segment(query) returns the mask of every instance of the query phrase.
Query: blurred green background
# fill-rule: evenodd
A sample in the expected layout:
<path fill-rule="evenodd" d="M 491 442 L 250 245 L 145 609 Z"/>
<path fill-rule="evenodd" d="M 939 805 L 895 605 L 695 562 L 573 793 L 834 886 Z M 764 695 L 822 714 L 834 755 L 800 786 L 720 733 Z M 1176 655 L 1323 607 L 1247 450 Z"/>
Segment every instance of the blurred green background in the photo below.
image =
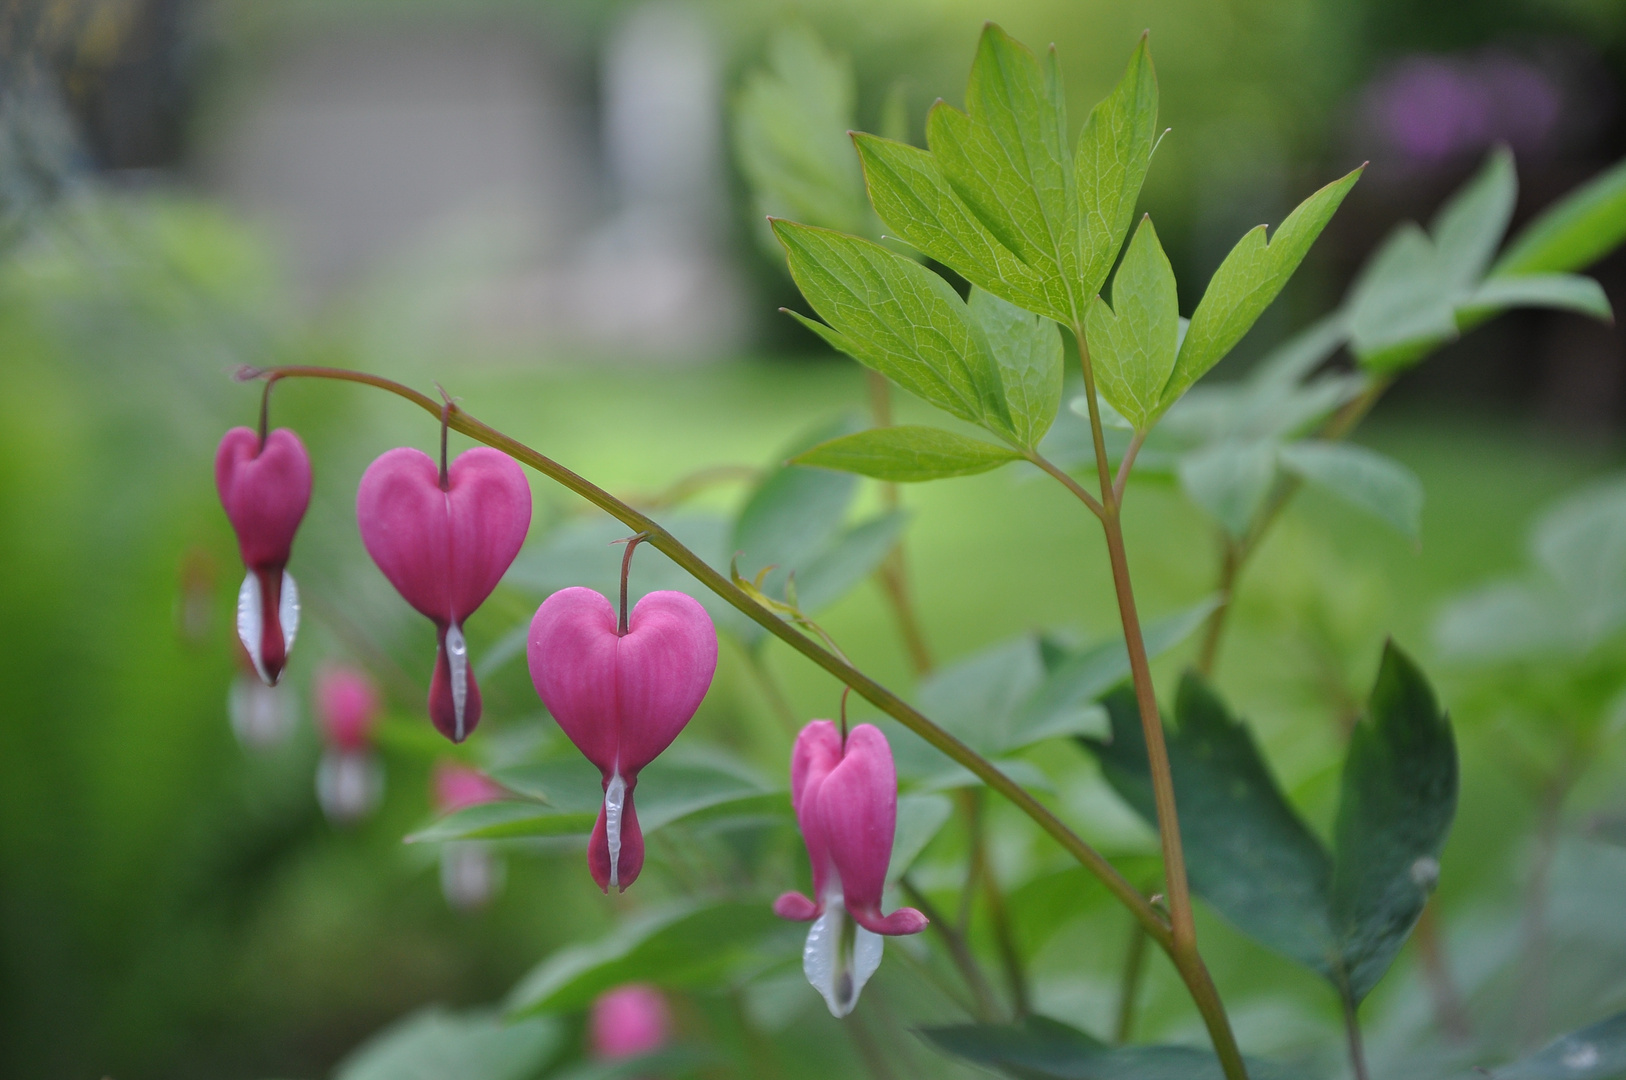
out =
<path fill-rule="evenodd" d="M 772 311 L 796 297 L 765 253 L 727 142 L 726 105 L 776 25 L 801 18 L 856 65 L 864 127 L 899 84 L 914 137 L 932 99 L 956 102 L 980 21 L 992 17 L 1025 42 L 1057 42 L 1076 117 L 1116 79 L 1140 29 L 1151 27 L 1166 126 L 1145 196 L 1190 304 L 1234 237 L 1363 159 L 1374 163 L 1292 286 L 1217 379 L 1335 304 L 1355 269 L 1394 221 L 1429 214 L 1499 140 L 1519 153 L 1522 219 L 1626 151 L 1626 8 L 1600 0 L 1108 2 L 608 3 L 25 0 L 0 14 L 0 364 L 8 403 L 0 441 L 0 1072 L 10 1077 L 321 1077 L 369 1034 L 426 1004 L 492 1004 L 538 959 L 679 886 L 655 874 L 644 896 L 599 897 L 572 850 L 510 858 L 508 890 L 481 914 L 455 915 L 441 897 L 432 857 L 399 841 L 430 814 L 422 706 L 431 638 L 364 558 L 353 524 L 353 488 L 367 462 L 391 445 L 434 446 L 434 424 L 399 401 L 344 385 L 283 384 L 272 420 L 299 430 L 315 460 L 316 492 L 291 565 L 308 605 L 288 690 L 304 717 L 287 743 L 257 754 L 237 745 L 226 719 L 238 555 L 209 479 L 214 444 L 226 426 L 252 422 L 259 394 L 229 378 L 236 365 L 294 361 L 366 368 L 426 388 L 436 379 L 476 415 L 619 493 L 650 494 L 711 465 L 767 466 L 795 434 L 867 401 L 860 372 Z M 1556 824 L 1542 831 L 1541 790 L 1524 773 L 1600 707 L 1591 688 L 1512 694 L 1437 655 L 1431 630 L 1446 599 L 1525 565 L 1525 529 L 1546 504 L 1620 465 L 1622 336 L 1569 315 L 1528 312 L 1478 328 L 1405 379 L 1358 437 L 1415 469 L 1428 490 L 1420 548 L 1314 494 L 1298 499 L 1245 578 L 1219 686 L 1260 735 L 1279 775 L 1320 828 L 1331 814 L 1346 703 L 1364 697 L 1385 634 L 1419 654 L 1455 715 L 1464 758 L 1462 807 L 1444 867 L 1439 909 L 1464 994 L 1527 1019 L 1489 1041 L 1507 1052 L 1626 1002 L 1626 922 L 1618 917 L 1626 852 L 1582 838 L 1590 821 L 1620 806 L 1620 740 L 1603 739 Z M 1117 621 L 1093 523 L 1054 490 L 1008 471 L 907 490 L 911 578 L 933 652 L 948 659 L 1041 627 L 1097 639 Z M 327 657 L 371 668 L 391 701 L 383 812 L 356 829 L 333 829 L 316 807 L 308 678 Z M 1313 981 L 1208 919 L 1204 938 L 1245 1047 L 1319 1046 L 1337 1022 Z M 1129 922 L 1093 887 L 1062 877 L 1050 886 L 1083 905 L 1032 947 L 1042 1009 L 1105 1026 Z M 1174 488 L 1138 486 L 1128 536 L 1144 610 L 1167 615 L 1207 595 L 1216 563 L 1210 527 Z M 790 742 L 748 661 L 726 648 L 717 684 L 691 729 L 777 776 Z M 1150 850 L 1078 753 L 1062 745 L 1040 757 L 1068 819 L 1115 851 Z M 913 678 L 878 590 L 866 584 L 831 611 L 825 625 L 861 665 L 903 690 Z M 1547 1005 L 1529 1017 L 1509 966 L 1532 867 L 1554 851 Z M 787 1075 L 835 1075 L 853 1061 L 807 993 L 776 1027 Z M 1428 1008 L 1410 955 L 1367 1009 L 1376 1060 L 1413 1045 Z M 831 714 L 835 685 L 776 644 L 764 654 L 797 718 Z M 486 679 L 492 745 L 541 713 L 517 661 Z M 1065 866 L 996 808 L 1000 870 L 1022 881 Z M 1171 974 L 1154 962 L 1143 1031 L 1190 1038 L 1195 1023 Z M 539 597 L 505 587 L 469 627 L 477 656 L 523 620 Z M 732 1039 L 728 1008 L 697 1000 L 679 1008 L 679 1028 L 696 1041 Z M 584 511 L 538 479 L 535 537 Z M 894 962 L 875 995 L 909 1015 L 917 995 Z M 1593 269 L 1621 309 L 1626 258 Z M 733 506 L 742 488 L 723 484 L 699 503 Z M 763 882 L 796 853 L 782 837 Z M 1190 647 L 1159 663 L 1170 686 Z"/>

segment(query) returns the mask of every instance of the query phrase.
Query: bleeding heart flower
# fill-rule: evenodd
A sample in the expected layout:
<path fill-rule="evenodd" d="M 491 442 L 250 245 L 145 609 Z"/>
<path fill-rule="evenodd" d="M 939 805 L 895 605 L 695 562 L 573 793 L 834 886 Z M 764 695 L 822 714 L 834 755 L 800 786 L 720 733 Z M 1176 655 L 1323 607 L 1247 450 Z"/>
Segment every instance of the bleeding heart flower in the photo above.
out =
<path fill-rule="evenodd" d="M 337 824 L 349 824 L 368 816 L 377 806 L 383 795 L 383 767 L 371 745 L 371 734 L 379 718 L 380 704 L 377 688 L 365 671 L 336 665 L 321 672 L 314 683 L 314 699 L 317 727 L 327 746 L 317 767 L 317 799 L 328 819 Z"/>
<path fill-rule="evenodd" d="M 792 803 L 812 864 L 813 898 L 794 892 L 783 893 L 773 905 L 776 915 L 798 921 L 813 921 L 804 946 L 804 974 L 822 995 L 834 1017 L 850 1014 L 863 987 L 882 960 L 882 937 L 921 932 L 928 922 L 919 911 L 905 907 L 883 917 L 880 907 L 895 834 L 897 783 L 892 753 L 883 733 L 871 724 L 859 724 L 844 741 L 834 722 L 816 719 L 802 729 L 793 748 L 791 767 Z M 856 926 L 848 927 L 844 916 L 849 914 Z"/>
<path fill-rule="evenodd" d="M 237 630 L 260 678 L 269 685 L 279 681 L 297 630 L 300 610 L 296 585 L 285 569 L 296 530 L 308 506 L 312 484 L 310 460 L 298 436 L 286 429 L 273 430 L 262 445 L 259 434 L 244 426 L 229 430 L 218 445 L 214 472 L 221 502 L 237 536 L 242 557 L 248 572 L 238 595 Z"/>
<path fill-rule="evenodd" d="M 234 677 L 228 692 L 227 705 L 230 725 L 239 742 L 247 751 L 261 751 L 281 743 L 292 730 L 296 720 L 296 707 L 289 688 L 282 685 L 268 685 L 260 679 L 252 661 L 243 647 L 236 651 L 241 671 Z"/>
<path fill-rule="evenodd" d="M 599 995 L 592 1004 L 588 1023 L 593 1057 L 603 1061 L 613 1061 L 636 1057 L 661 1049 L 670 1040 L 671 1018 L 666 999 L 656 987 L 645 983 L 632 983 L 613 988 Z"/>
<path fill-rule="evenodd" d="M 318 723 L 327 743 L 338 749 L 356 751 L 367 748 L 380 713 L 379 695 L 373 680 L 363 671 L 345 666 L 332 666 L 323 670 L 315 680 L 314 699 Z"/>
<path fill-rule="evenodd" d="M 615 610 L 604 596 L 590 589 L 575 586 L 552 594 L 539 608 L 530 627 L 528 663 L 538 693 L 560 728 L 602 773 L 605 800 L 588 845 L 589 863 L 594 879 L 606 893 L 613 886 L 623 890 L 639 876 L 645 849 L 632 798 L 639 772 L 667 748 L 691 718 L 710 686 L 717 662 L 717 635 L 709 617 L 697 600 L 677 591 L 649 592 L 635 606 L 625 627 L 619 627 Z"/>
<path fill-rule="evenodd" d="M 505 881 L 505 864 L 491 845 L 478 841 L 455 841 L 442 844 L 440 873 L 443 895 L 453 909 L 462 912 L 476 911 L 490 903 L 502 889 Z M 477 769 L 451 761 L 436 762 L 432 776 L 432 798 L 436 812 L 443 815 L 468 807 L 501 800 L 506 794 L 503 788 Z"/>
<path fill-rule="evenodd" d="M 357 519 L 364 545 L 377 565 L 407 602 L 435 623 L 438 641 L 437 658 L 429 696 L 429 714 L 440 731 L 455 742 L 462 742 L 480 720 L 480 695 L 469 661 L 462 625 L 496 587 L 523 544 L 531 517 L 531 494 L 522 469 L 513 459 L 491 448 L 478 447 L 460 454 L 443 477 L 432 458 L 414 448 L 397 448 L 382 455 L 365 470 L 357 495 Z"/>

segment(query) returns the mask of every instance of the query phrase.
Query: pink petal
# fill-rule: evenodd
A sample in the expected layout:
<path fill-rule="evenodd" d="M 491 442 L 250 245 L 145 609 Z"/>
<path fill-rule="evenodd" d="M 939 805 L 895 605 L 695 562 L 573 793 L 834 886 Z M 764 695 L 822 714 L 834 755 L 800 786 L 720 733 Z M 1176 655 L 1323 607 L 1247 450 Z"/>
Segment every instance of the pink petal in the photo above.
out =
<path fill-rule="evenodd" d="M 616 1060 L 639 1056 L 662 1048 L 670 1039 L 671 1016 L 666 1000 L 654 986 L 640 983 L 624 985 L 601 994 L 592 1004 L 589 1021 L 590 1039 L 594 1056 L 602 1060 Z"/>
<path fill-rule="evenodd" d="M 836 725 L 828 720 L 814 720 L 805 726 L 799 734 L 793 748 L 791 764 L 792 804 L 808 851 L 812 872 L 814 911 L 807 918 L 814 918 L 822 911 L 827 882 L 832 868 L 825 832 L 818 810 L 818 793 L 830 772 L 839 764 L 842 754 L 841 736 Z"/>
<path fill-rule="evenodd" d="M 791 891 L 782 894 L 774 901 L 773 910 L 778 917 L 793 921 L 812 921 L 820 915 L 820 906 L 812 899 L 798 892 Z"/>
<path fill-rule="evenodd" d="M 221 502 L 237 536 L 245 567 L 262 570 L 279 570 L 288 560 L 293 538 L 310 501 L 312 478 L 309 457 L 299 437 L 286 428 L 271 432 L 262 450 L 257 433 L 245 426 L 228 430 L 218 446 L 214 472 Z"/>
<path fill-rule="evenodd" d="M 894 840 L 897 782 L 891 751 L 883 733 L 871 724 L 859 724 L 848 736 L 842 761 L 827 775 L 817 794 L 818 811 L 833 862 L 841 880 L 846 908 L 860 925 L 878 934 L 916 933 L 926 925 L 924 917 L 912 909 L 903 909 L 884 919 L 879 911 Z"/>
<path fill-rule="evenodd" d="M 612 881 L 607 820 L 607 808 L 603 803 L 588 844 L 588 858 L 591 875 L 602 890 L 607 893 L 613 883 L 623 893 L 639 876 L 644 861 L 645 847 L 633 800 L 634 781 L 629 781 L 625 792 L 620 825 L 620 850 L 617 862 L 617 873 Z"/>
<path fill-rule="evenodd" d="M 505 790 L 479 770 L 453 761 L 444 760 L 436 763 L 432 775 L 432 789 L 433 801 L 437 812 L 443 814 L 467 807 L 500 800 L 506 796 Z"/>
<path fill-rule="evenodd" d="M 317 676 L 314 689 L 316 712 L 321 731 L 330 744 L 342 750 L 354 751 L 366 748 L 381 705 L 376 686 L 366 673 L 350 667 L 334 666 L 326 669 Z"/>
<path fill-rule="evenodd" d="M 635 604 L 628 621 L 630 629 L 617 648 L 616 689 L 620 721 L 620 771 L 629 779 L 669 746 L 698 709 L 714 677 L 718 652 L 716 632 L 702 605 L 682 592 L 665 590 L 649 593 Z"/>
<path fill-rule="evenodd" d="M 607 599 L 589 588 L 573 587 L 553 593 L 542 603 L 533 619 L 528 640 L 528 660 L 533 683 L 546 708 L 573 744 L 599 769 L 607 781 L 616 769 L 619 725 L 614 688 L 617 650 L 616 613 Z"/>
<path fill-rule="evenodd" d="M 493 592 L 524 544 L 532 512 L 531 492 L 522 467 L 507 455 L 488 447 L 474 447 L 459 455 L 450 465 L 448 501 L 451 523 L 451 595 L 454 621 L 460 624 Z"/>

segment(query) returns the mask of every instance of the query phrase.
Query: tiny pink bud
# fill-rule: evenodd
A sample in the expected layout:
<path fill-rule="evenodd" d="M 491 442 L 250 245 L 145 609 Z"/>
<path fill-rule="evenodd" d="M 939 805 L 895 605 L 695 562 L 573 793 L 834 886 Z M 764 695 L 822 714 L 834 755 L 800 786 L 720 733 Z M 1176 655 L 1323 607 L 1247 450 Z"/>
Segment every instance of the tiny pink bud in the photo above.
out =
<path fill-rule="evenodd" d="M 709 616 L 695 599 L 677 591 L 657 591 L 644 596 L 632 610 L 625 637 L 617 633 L 617 613 L 606 598 L 591 589 L 576 587 L 555 592 L 540 606 L 532 622 L 528 646 L 529 668 L 538 693 L 563 732 L 602 773 L 605 801 L 589 843 L 589 868 L 601 889 L 629 887 L 641 871 L 644 847 L 632 797 L 639 772 L 665 750 L 690 720 L 709 688 L 717 662 L 717 637 Z"/>
<path fill-rule="evenodd" d="M 446 490 L 441 489 L 439 470 L 432 458 L 412 448 L 396 448 L 378 457 L 364 473 L 357 495 L 357 518 L 364 545 L 377 565 L 407 602 L 435 623 L 438 641 L 437 656 L 429 697 L 429 714 L 439 730 L 455 742 L 462 742 L 480 720 L 481 704 L 462 629 L 465 621 L 492 592 L 524 543 L 531 516 L 531 492 L 519 464 L 492 448 L 478 447 L 462 453 L 450 466 Z"/>
<path fill-rule="evenodd" d="M 843 746 L 839 731 L 830 720 L 814 720 L 803 728 L 793 749 L 791 771 L 792 802 L 812 865 L 813 897 L 789 891 L 773 904 L 776 915 L 798 921 L 813 921 L 804 950 L 804 972 L 838 1018 L 850 1012 L 881 958 L 881 937 L 919 933 L 928 922 L 916 909 L 902 908 L 883 916 L 880 909 L 895 836 L 897 785 L 892 753 L 883 733 L 870 723 L 853 728 Z M 850 939 L 841 924 L 847 914 L 858 924 Z"/>
<path fill-rule="evenodd" d="M 245 426 L 228 430 L 217 448 L 215 474 L 220 500 L 238 538 L 241 556 L 248 572 L 239 594 L 237 624 L 240 637 L 260 677 L 270 685 L 279 680 L 297 630 L 299 611 L 297 589 L 286 569 L 294 536 L 309 502 L 312 482 L 309 458 L 298 436 L 286 429 L 271 431 L 262 448 L 258 434 Z"/>
<path fill-rule="evenodd" d="M 507 797 L 504 789 L 478 769 L 448 760 L 436 762 L 431 779 L 433 803 L 438 814 L 447 814 L 466 807 L 497 801 Z"/>
<path fill-rule="evenodd" d="M 650 984 L 634 983 L 614 988 L 599 995 L 592 1004 L 589 1019 L 589 1033 L 593 1056 L 601 1061 L 613 1061 L 636 1057 L 661 1049 L 670 1041 L 671 1020 L 669 1006 L 660 991 Z"/>
<path fill-rule="evenodd" d="M 380 703 L 378 692 L 372 680 L 364 671 L 344 666 L 333 666 L 325 669 L 317 677 L 314 688 L 314 701 L 319 730 L 330 745 L 341 750 L 356 751 L 366 748 L 370 743 L 372 731 L 379 719 Z"/>

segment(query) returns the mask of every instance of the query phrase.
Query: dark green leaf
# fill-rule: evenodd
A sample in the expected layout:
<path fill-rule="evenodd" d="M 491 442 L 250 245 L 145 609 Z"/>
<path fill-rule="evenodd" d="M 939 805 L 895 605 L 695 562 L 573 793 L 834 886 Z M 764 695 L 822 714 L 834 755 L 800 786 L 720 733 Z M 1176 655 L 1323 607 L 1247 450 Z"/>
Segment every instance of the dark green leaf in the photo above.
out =
<path fill-rule="evenodd" d="M 1044 317 L 1031 314 L 983 289 L 973 287 L 967 304 L 971 313 L 985 334 L 1002 383 L 1004 397 L 1012 422 L 1016 443 L 1029 448 L 1036 446 L 1052 425 L 1060 403 L 1064 372 L 1062 336 L 1056 324 Z"/>
<path fill-rule="evenodd" d="M 1623 1080 L 1626 1076 L 1626 1013 L 1621 1013 L 1561 1038 L 1532 1056 L 1491 1071 L 1487 1074 L 1497 1080 Z"/>
<path fill-rule="evenodd" d="M 1192 317 L 1172 374 L 1162 396 L 1162 407 L 1167 408 L 1236 344 L 1285 285 L 1363 170 L 1357 169 L 1312 194 L 1289 214 L 1267 243 L 1265 225 L 1258 226 L 1243 237 L 1216 270 Z"/>
<path fill-rule="evenodd" d="M 1149 217 L 1144 217 L 1137 230 L 1112 281 L 1111 307 L 1098 295 L 1090 303 L 1086 332 L 1099 393 L 1137 430 L 1144 431 L 1161 410 L 1161 395 L 1176 362 L 1179 317 L 1175 277 Z"/>
<path fill-rule="evenodd" d="M 831 344 L 920 397 L 966 420 L 1010 434 L 1011 425 L 988 344 L 960 297 L 945 280 L 927 268 L 871 242 L 844 234 L 776 220 L 773 229 L 786 249 L 793 278 L 813 308 L 829 326 L 792 314 Z"/>
<path fill-rule="evenodd" d="M 662 1049 L 628 1058 L 603 1061 L 588 1061 L 549 1074 L 546 1080 L 644 1080 L 657 1076 L 663 1080 L 678 1080 L 683 1077 L 713 1075 L 723 1061 L 716 1052 L 695 1047 L 678 1046 Z M 436 1076 L 424 1080 L 443 1080 Z"/>
<path fill-rule="evenodd" d="M 1178 1046 L 1133 1046 L 1109 1047 L 1081 1031 L 1041 1016 L 1030 1016 L 1019 1025 L 971 1024 L 921 1029 L 922 1037 L 945 1053 L 1021 1080 L 1220 1080 L 1225 1075 L 1217 1059 L 1210 1051 Z M 1286 1073 L 1269 1064 L 1250 1060 L 1247 1067 L 1253 1080 L 1280 1080 Z"/>
<path fill-rule="evenodd" d="M 1013 450 L 937 428 L 909 425 L 873 429 L 837 439 L 812 448 L 793 459 L 796 464 L 844 471 L 896 482 L 916 482 L 978 474 L 1019 459 L 1021 455 Z"/>
<path fill-rule="evenodd" d="M 1158 86 L 1146 36 L 1141 38 L 1124 74 L 1112 92 L 1093 108 L 1080 134 L 1074 164 L 1081 234 L 1080 294 L 1087 299 L 1100 292 L 1128 232 L 1156 140 Z"/>
<path fill-rule="evenodd" d="M 1178 728 L 1168 735 L 1168 748 L 1191 886 L 1240 930 L 1274 950 L 1334 979 L 1338 947 L 1329 916 L 1329 887 L 1333 870 L 1331 857 L 1284 797 L 1245 725 L 1229 716 L 1221 702 L 1199 678 L 1189 675 L 1181 683 L 1176 708 Z M 1149 822 L 1157 820 L 1141 722 L 1133 691 L 1121 686 L 1104 700 L 1112 725 L 1111 741 L 1087 740 L 1111 785 Z"/>
<path fill-rule="evenodd" d="M 1060 81 L 1053 62 L 1042 67 L 1033 53 L 990 22 L 981 36 L 966 95 L 966 114 L 940 102 L 929 113 L 925 130 L 930 151 L 950 187 L 999 243 L 1036 271 L 1045 284 L 1050 316 L 1074 326 L 1081 320 L 1086 296 L 1079 291 L 1077 212 Z"/>
<path fill-rule="evenodd" d="M 1378 517 L 1409 538 L 1419 537 L 1424 493 L 1422 484 L 1410 470 L 1392 458 L 1350 443 L 1313 440 L 1288 444 L 1280 448 L 1279 459 L 1283 467 L 1309 482 Z"/>
<path fill-rule="evenodd" d="M 435 1005 L 397 1022 L 362 1045 L 335 1068 L 334 1080 L 440 1080 L 451 1076 L 463 1080 L 531 1080 L 554 1055 L 563 1043 L 563 1031 L 551 1018 L 530 1018 L 507 1024 L 495 1015 L 477 1011 L 455 1014 Z"/>
<path fill-rule="evenodd" d="M 604 990 L 629 982 L 642 981 L 673 989 L 696 989 L 721 986 L 797 952 L 803 928 L 775 917 L 767 900 L 679 904 L 651 911 L 631 920 L 603 939 L 560 949 L 530 972 L 512 991 L 506 1004 L 511 1014 L 546 1013 L 584 1008 Z"/>
<path fill-rule="evenodd" d="M 1453 732 L 1422 672 L 1392 642 L 1386 646 L 1367 714 L 1353 731 L 1344 769 L 1336 828 L 1336 859 L 1331 892 L 1333 923 L 1342 939 L 1347 994 L 1359 1003 L 1382 976 L 1410 932 L 1439 876 L 1439 857 L 1456 808 L 1458 769 Z"/>
<path fill-rule="evenodd" d="M 1178 475 L 1182 488 L 1193 501 L 1214 517 L 1234 539 L 1246 537 L 1276 478 L 1279 443 L 1271 439 L 1246 440 L 1228 440 L 1210 445 L 1182 456 L 1178 465 Z"/>
<path fill-rule="evenodd" d="M 861 172 L 847 132 L 853 125 L 855 91 L 850 63 L 828 52 L 811 30 L 799 23 L 776 31 L 768 48 L 769 70 L 749 73 L 733 110 L 736 153 L 742 170 L 751 185 L 758 213 L 852 233 L 873 234 L 875 225 L 865 200 Z"/>
<path fill-rule="evenodd" d="M 1493 277 L 1578 271 L 1592 264 L 1626 239 L 1626 160 L 1621 161 L 1547 208 L 1515 238 L 1490 271 Z"/>

